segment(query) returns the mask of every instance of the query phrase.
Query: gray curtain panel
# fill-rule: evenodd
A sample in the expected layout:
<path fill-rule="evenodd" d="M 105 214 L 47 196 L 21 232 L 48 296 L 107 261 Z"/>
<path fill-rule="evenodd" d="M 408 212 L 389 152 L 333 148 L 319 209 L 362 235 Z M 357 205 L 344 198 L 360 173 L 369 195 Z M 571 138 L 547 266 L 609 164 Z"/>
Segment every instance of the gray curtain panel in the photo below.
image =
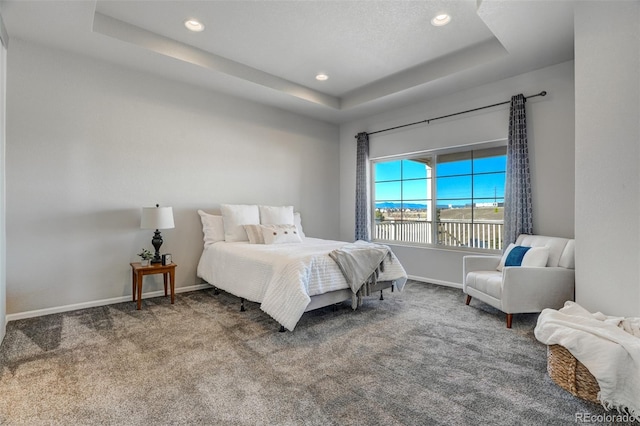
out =
<path fill-rule="evenodd" d="M 507 163 L 505 193 L 504 222 L 504 234 L 503 247 L 507 247 L 509 243 L 515 242 L 519 234 L 533 234 L 532 207 L 532 196 L 529 164 L 525 105 L 526 100 L 523 94 L 511 97 L 507 155 Z"/>
<path fill-rule="evenodd" d="M 369 197 L 369 184 L 370 180 L 369 159 L 369 140 L 367 132 L 362 132 L 357 135 L 356 177 L 355 219 L 355 239 L 358 240 L 370 241 L 370 227 L 371 221 Z"/>

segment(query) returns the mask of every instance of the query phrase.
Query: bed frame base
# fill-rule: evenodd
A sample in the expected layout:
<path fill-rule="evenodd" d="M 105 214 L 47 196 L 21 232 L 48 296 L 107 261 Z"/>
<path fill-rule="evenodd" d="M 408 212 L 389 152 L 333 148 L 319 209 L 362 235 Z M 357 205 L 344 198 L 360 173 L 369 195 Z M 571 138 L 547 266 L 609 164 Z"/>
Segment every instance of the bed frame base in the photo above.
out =
<path fill-rule="evenodd" d="M 379 300 L 384 300 L 383 294 L 383 290 L 381 288 L 380 292 L 380 296 Z M 394 286 L 393 282 L 390 286 L 391 290 L 391 292 L 394 292 Z"/>
<path fill-rule="evenodd" d="M 352 308 L 355 311 L 362 303 L 362 296 L 357 296 L 349 289 L 343 289 L 309 297 L 310 301 L 304 312 L 308 312 L 317 309 L 332 305 L 335 312 L 336 308 L 336 305 L 347 300 L 351 300 Z M 371 294 L 377 291 L 380 291 L 380 296 L 379 300 L 384 300 L 383 294 L 383 290 L 390 287 L 392 293 L 394 290 L 394 281 L 382 281 L 377 283 L 371 290 Z M 240 309 L 241 312 L 245 312 L 245 299 L 241 297 L 240 300 L 241 304 Z M 217 287 L 213 286 L 215 295 L 221 294 Z M 284 326 L 280 324 L 279 332 L 285 332 L 286 330 Z"/>

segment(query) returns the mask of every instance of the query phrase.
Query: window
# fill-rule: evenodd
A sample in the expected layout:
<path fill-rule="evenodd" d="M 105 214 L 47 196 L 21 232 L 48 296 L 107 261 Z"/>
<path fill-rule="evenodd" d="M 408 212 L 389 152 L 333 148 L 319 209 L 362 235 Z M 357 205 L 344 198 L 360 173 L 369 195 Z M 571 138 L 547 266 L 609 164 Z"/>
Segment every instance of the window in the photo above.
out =
<path fill-rule="evenodd" d="M 506 165 L 506 146 L 462 151 L 435 151 L 397 159 L 373 160 L 374 182 L 374 240 L 397 241 L 431 245 L 496 249 L 502 249 L 503 214 Z"/>

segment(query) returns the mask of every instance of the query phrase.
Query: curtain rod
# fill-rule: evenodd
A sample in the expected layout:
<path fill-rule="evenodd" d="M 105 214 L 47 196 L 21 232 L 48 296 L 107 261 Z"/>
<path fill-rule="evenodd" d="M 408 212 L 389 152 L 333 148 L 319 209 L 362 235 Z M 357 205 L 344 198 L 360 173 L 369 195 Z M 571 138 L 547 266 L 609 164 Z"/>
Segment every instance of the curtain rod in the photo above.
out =
<path fill-rule="evenodd" d="M 379 133 L 393 130 L 414 125 L 424 123 L 428 124 L 432 121 L 438 120 L 467 113 L 489 108 L 510 103 L 510 100 L 502 102 L 476 108 L 459 112 L 437 117 L 419 121 L 402 125 L 380 130 L 372 132 L 367 132 L 367 135 L 371 135 Z M 542 96 L 546 96 L 547 92 L 545 91 L 540 92 L 540 93 L 526 97 L 525 96 L 525 100 L 533 97 Z M 355 137 L 357 138 L 357 134 Z"/>

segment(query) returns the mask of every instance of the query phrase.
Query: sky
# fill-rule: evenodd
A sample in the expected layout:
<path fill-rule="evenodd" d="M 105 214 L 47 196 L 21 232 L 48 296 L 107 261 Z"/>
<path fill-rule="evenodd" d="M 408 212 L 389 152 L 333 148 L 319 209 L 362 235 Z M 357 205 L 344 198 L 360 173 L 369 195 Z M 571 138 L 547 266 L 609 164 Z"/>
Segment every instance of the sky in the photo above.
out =
<path fill-rule="evenodd" d="M 440 163 L 436 167 L 438 206 L 450 205 L 457 206 L 468 204 L 472 202 L 472 170 L 476 174 L 473 178 L 473 203 L 495 202 L 504 202 L 506 159 L 506 155 L 472 159 L 466 159 Z M 397 202 L 401 200 L 415 204 L 427 204 L 427 186 L 431 184 L 427 176 L 427 168 L 425 164 L 417 161 L 404 159 L 387 162 L 379 162 L 374 164 L 375 182 L 375 198 L 377 203 L 385 201 Z M 398 181 L 404 178 L 404 182 Z"/>

